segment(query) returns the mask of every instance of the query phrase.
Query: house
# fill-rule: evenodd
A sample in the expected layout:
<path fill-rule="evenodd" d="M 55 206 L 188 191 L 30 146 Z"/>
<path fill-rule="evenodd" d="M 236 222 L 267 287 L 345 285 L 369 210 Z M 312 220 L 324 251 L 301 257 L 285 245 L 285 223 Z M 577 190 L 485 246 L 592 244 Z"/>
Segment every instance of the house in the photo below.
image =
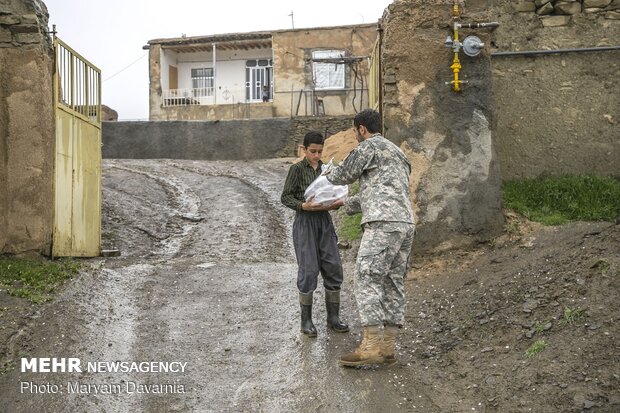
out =
<path fill-rule="evenodd" d="M 377 24 L 356 25 L 226 34 L 149 40 L 145 48 L 149 50 L 150 101 L 149 120 L 203 120 L 311 116 L 340 116 L 353 114 L 368 105 L 368 85 L 369 57 L 377 37 Z"/>

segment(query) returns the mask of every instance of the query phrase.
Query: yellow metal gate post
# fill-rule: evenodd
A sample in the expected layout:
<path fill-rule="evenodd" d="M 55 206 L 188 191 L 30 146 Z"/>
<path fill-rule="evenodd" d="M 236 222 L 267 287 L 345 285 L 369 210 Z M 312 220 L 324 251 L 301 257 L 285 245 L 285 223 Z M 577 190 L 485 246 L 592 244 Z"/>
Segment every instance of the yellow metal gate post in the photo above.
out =
<path fill-rule="evenodd" d="M 54 190 L 55 196 L 52 256 L 99 256 L 101 248 L 101 178 L 102 174 L 101 139 L 101 71 L 59 39 L 55 37 L 54 44 L 55 57 L 54 84 L 56 131 L 56 145 Z"/>

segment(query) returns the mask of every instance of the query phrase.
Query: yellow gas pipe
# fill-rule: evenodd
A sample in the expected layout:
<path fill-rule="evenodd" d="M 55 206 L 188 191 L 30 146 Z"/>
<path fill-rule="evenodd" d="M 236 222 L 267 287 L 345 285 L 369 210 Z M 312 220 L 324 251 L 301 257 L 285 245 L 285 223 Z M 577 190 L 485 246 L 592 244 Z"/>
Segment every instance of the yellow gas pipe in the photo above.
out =
<path fill-rule="evenodd" d="M 445 46 L 453 49 L 454 56 L 451 68 L 453 72 L 453 80 L 449 82 L 445 82 L 446 85 L 453 85 L 454 92 L 460 92 L 462 84 L 469 83 L 459 79 L 459 73 L 462 67 L 458 55 L 462 48 L 466 55 L 473 57 L 478 56 L 480 50 L 484 47 L 484 43 L 477 37 L 472 35 L 465 38 L 463 44 L 459 40 L 459 36 L 458 29 L 462 27 L 469 28 L 495 28 L 499 26 L 499 23 L 495 22 L 465 23 L 459 23 L 460 13 L 458 4 L 460 0 L 454 0 L 452 12 L 453 22 L 453 40 L 449 35 L 444 43 Z"/>
<path fill-rule="evenodd" d="M 450 83 L 453 85 L 455 93 L 460 91 L 460 84 L 464 82 L 459 79 L 459 74 L 461 67 L 460 61 L 458 57 L 458 49 L 455 49 L 454 53 L 453 64 L 449 67 L 453 70 L 454 80 Z M 453 18 L 454 22 L 453 26 L 454 34 L 454 38 L 453 40 L 455 43 L 459 41 L 458 32 L 458 28 L 456 22 L 460 15 L 458 4 L 458 0 L 455 0 L 453 4 Z"/>

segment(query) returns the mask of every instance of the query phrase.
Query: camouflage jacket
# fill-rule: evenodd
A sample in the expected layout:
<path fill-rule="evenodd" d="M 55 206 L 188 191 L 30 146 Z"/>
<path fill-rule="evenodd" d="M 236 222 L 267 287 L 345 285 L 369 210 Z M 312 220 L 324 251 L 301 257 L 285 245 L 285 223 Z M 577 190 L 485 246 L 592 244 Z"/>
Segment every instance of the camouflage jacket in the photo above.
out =
<path fill-rule="evenodd" d="M 382 136 L 376 135 L 365 140 L 357 146 L 341 164 L 331 169 L 327 176 L 328 180 L 333 184 L 339 185 L 350 184 L 359 178 L 360 188 L 358 196 L 362 214 L 362 223 L 377 221 L 385 221 L 414 223 L 409 190 L 409 176 L 411 169 L 410 163 L 403 152 L 394 144 Z"/>

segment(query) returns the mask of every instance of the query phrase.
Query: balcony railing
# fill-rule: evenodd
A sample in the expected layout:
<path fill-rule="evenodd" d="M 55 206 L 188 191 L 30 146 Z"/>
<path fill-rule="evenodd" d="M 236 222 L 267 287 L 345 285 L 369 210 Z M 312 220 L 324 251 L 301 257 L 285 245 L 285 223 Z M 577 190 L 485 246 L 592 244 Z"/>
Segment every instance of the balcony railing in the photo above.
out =
<path fill-rule="evenodd" d="M 170 89 L 162 91 L 162 106 L 165 107 L 176 106 L 199 105 L 214 104 L 214 87 L 207 87 L 205 88 Z"/>

